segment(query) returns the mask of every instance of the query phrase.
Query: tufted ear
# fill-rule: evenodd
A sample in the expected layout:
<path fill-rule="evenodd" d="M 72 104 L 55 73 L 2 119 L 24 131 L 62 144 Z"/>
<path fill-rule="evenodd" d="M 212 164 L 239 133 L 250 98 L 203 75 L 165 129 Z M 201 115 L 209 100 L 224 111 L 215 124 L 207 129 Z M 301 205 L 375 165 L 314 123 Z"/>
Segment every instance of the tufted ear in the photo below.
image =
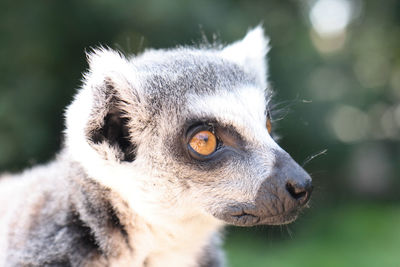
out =
<path fill-rule="evenodd" d="M 244 67 L 247 72 L 257 75 L 256 76 L 257 81 L 262 87 L 266 88 L 268 69 L 266 56 L 270 48 L 269 45 L 269 38 L 264 35 L 264 31 L 261 25 L 249 31 L 243 39 L 235 42 L 229 45 L 222 50 L 222 56 L 227 59 L 231 60 Z"/>
<path fill-rule="evenodd" d="M 71 152 L 71 154 L 83 159 L 83 157 L 90 158 L 94 156 L 99 158 L 118 162 L 125 161 L 131 162 L 135 159 L 136 147 L 135 141 L 136 125 L 135 121 L 143 114 L 141 110 L 139 93 L 135 81 L 135 75 L 134 68 L 125 57 L 114 51 L 106 49 L 100 49 L 88 54 L 89 70 L 85 77 L 84 84 L 76 96 L 73 102 L 68 108 L 66 114 L 66 146 Z"/>

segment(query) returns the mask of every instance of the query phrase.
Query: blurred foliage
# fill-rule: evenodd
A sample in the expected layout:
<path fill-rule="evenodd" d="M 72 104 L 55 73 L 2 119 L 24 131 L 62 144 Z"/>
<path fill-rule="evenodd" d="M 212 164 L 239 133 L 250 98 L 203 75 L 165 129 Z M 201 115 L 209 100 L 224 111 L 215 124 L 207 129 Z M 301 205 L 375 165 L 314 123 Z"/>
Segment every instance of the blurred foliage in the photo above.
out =
<path fill-rule="evenodd" d="M 393 257 L 400 259 L 393 248 L 399 246 L 399 234 L 394 221 L 399 222 L 399 208 L 386 208 L 400 200 L 400 68 L 400 2 L 396 0 L 339 0 L 350 3 L 353 11 L 348 26 L 338 34 L 329 37 L 319 34 L 310 17 L 311 10 L 319 0 L 294 0 L 290 1 L 268 0 L 247 1 L 243 0 L 198 1 L 176 0 L 169 1 L 155 0 L 140 1 L 116 0 L 18 1 L 2 0 L 0 7 L 0 171 L 17 171 L 28 166 L 50 160 L 62 144 L 63 112 L 80 84 L 81 74 L 87 67 L 84 53 L 93 46 L 106 45 L 127 53 L 139 53 L 148 47 L 171 47 L 181 44 L 192 45 L 203 41 L 203 33 L 212 41 L 216 37 L 225 44 L 241 38 L 249 28 L 262 22 L 271 40 L 272 49 L 269 55 L 271 85 L 276 92 L 275 101 L 277 107 L 282 109 L 281 116 L 274 118 L 274 128 L 281 137 L 280 144 L 300 163 L 323 150 L 327 151 L 304 166 L 313 175 L 315 187 L 311 209 L 303 216 L 306 223 L 292 225 L 294 240 L 284 241 L 285 234 L 280 235 L 273 247 L 268 245 L 268 238 L 254 240 L 244 238 L 254 236 L 254 230 L 246 229 L 234 234 L 228 244 L 229 254 L 234 266 L 267 266 L 262 263 L 252 265 L 251 260 L 253 256 L 261 261 L 269 259 L 273 266 L 295 265 L 297 257 L 307 266 L 393 266 Z M 374 241 L 384 247 L 375 246 L 381 254 L 374 257 Z M 264 258 L 262 248 L 268 248 Z"/>
<path fill-rule="evenodd" d="M 261 227 L 255 230 L 243 229 L 237 230 L 227 236 L 226 247 L 230 267 L 250 266 L 255 267 L 283 266 L 304 267 L 352 267 L 356 266 L 371 267 L 383 266 L 388 267 L 398 267 L 400 263 L 398 251 L 400 244 L 400 229 L 398 225 L 400 218 L 400 207 L 391 205 L 377 205 L 371 204 L 367 207 L 363 204 L 353 204 L 340 209 L 332 208 L 329 215 L 323 214 L 302 220 L 302 227 L 295 232 L 290 230 L 291 226 L 282 226 L 274 231 L 270 229 Z M 283 241 L 282 236 L 287 236 Z"/>

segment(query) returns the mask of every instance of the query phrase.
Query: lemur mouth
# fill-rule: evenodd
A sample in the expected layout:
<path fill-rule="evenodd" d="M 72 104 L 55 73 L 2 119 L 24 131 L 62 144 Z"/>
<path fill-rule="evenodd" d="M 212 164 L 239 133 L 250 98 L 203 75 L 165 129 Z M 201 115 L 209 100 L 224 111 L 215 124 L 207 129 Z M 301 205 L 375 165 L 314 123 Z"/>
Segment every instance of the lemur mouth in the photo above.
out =
<path fill-rule="evenodd" d="M 306 207 L 308 207 L 307 202 L 305 204 L 299 207 L 294 208 L 275 214 L 268 212 L 268 209 L 258 209 L 254 207 L 250 207 L 245 205 L 240 205 L 230 206 L 226 208 L 225 212 L 219 213 L 214 213 L 214 216 L 223 221 L 231 225 L 247 227 L 258 225 L 282 225 L 291 223 L 297 219 L 299 213 Z"/>
<path fill-rule="evenodd" d="M 231 224 L 238 226 L 244 226 L 267 225 L 279 225 L 288 224 L 296 220 L 299 212 L 292 212 L 286 213 L 270 216 L 259 216 L 245 212 L 246 211 L 242 211 L 235 214 L 231 214 L 225 217 L 224 221 Z"/>

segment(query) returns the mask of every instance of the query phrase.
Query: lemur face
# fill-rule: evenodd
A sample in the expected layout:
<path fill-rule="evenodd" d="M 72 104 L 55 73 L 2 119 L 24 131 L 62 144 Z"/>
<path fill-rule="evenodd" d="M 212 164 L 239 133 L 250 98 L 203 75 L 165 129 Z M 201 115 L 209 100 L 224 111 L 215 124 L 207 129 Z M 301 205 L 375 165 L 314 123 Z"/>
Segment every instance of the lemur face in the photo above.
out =
<path fill-rule="evenodd" d="M 274 142 L 268 130 L 270 123 L 266 98 L 263 91 L 249 85 L 245 85 L 234 90 L 208 95 L 196 95 L 189 97 L 187 120 L 180 127 L 174 141 L 175 161 L 171 163 L 175 170 L 180 170 L 174 174 L 187 185 L 190 194 L 195 195 L 197 203 L 202 203 L 211 214 L 218 218 L 234 225 L 247 226 L 258 224 L 281 224 L 290 222 L 296 218 L 298 211 L 308 202 L 311 192 L 311 178 L 291 157 Z M 168 146 L 167 151 L 172 151 Z"/>
<path fill-rule="evenodd" d="M 311 193 L 311 178 L 286 152 L 277 145 L 270 135 L 271 125 L 269 110 L 270 90 L 267 83 L 265 58 L 268 48 L 262 29 L 258 27 L 247 34 L 244 39 L 224 48 L 197 49 L 181 48 L 169 50 L 151 50 L 129 60 L 114 52 L 100 49 L 89 57 L 90 69 L 84 86 L 67 112 L 67 147 L 72 155 L 81 163 L 94 178 L 118 192 L 136 212 L 154 222 L 161 214 L 180 219 L 197 218 L 243 226 L 250 226 L 258 224 L 282 224 L 292 222 L 308 201 Z"/>

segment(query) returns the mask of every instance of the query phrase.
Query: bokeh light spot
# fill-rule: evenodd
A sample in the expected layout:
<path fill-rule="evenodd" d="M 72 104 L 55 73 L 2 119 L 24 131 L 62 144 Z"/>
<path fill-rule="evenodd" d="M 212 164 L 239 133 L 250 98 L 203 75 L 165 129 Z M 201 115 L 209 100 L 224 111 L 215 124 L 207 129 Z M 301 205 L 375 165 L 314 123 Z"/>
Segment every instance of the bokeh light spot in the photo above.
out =
<path fill-rule="evenodd" d="M 350 21 L 352 13 L 352 6 L 348 1 L 344 0 L 318 0 L 311 9 L 309 16 L 311 22 L 314 29 L 320 36 L 325 37 L 329 37 L 339 35 L 344 32 L 347 26 Z"/>
<path fill-rule="evenodd" d="M 354 142 L 363 140 L 367 137 L 369 130 L 369 120 L 367 115 L 362 111 L 356 108 L 351 106 L 347 106 L 343 105 L 338 107 L 332 114 L 330 118 L 330 123 L 332 127 L 334 133 L 337 139 L 343 142 Z"/>

